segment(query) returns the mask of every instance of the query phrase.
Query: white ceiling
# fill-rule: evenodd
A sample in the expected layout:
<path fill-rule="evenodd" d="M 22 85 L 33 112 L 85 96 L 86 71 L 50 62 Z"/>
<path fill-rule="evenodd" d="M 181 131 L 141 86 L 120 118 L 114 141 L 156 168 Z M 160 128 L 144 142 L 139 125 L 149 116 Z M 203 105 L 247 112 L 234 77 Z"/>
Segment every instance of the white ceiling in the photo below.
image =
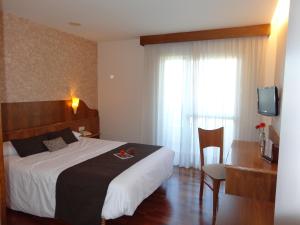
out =
<path fill-rule="evenodd" d="M 3 0 L 3 10 L 38 23 L 87 38 L 93 40 L 110 40 L 127 39 L 144 35 L 189 31 L 236 26 L 270 23 L 276 4 L 277 0 Z M 78 22 L 83 25 L 78 27 L 68 25 L 69 22 Z"/>

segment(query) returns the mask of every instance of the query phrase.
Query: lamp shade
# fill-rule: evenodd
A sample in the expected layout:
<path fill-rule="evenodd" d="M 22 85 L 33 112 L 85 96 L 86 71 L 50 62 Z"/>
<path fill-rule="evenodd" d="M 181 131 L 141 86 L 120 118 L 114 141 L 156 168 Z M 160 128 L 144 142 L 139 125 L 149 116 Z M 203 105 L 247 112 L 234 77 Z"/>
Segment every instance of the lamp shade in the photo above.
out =
<path fill-rule="evenodd" d="M 79 105 L 80 99 L 76 97 L 73 97 L 72 100 L 72 106 L 74 114 L 76 114 L 77 113 L 77 109 Z"/>

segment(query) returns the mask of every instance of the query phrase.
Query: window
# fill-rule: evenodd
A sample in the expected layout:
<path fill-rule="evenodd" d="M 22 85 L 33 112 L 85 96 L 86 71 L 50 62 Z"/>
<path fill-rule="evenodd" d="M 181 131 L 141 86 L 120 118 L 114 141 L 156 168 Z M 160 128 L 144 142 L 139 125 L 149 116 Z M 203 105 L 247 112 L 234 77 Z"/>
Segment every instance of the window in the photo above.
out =
<path fill-rule="evenodd" d="M 200 157 L 198 135 L 198 126 L 208 130 L 224 126 L 224 159 L 225 161 L 233 139 L 247 140 L 252 141 L 257 139 L 257 133 L 253 126 L 262 119 L 257 113 L 257 96 L 256 89 L 263 85 L 264 80 L 266 48 L 268 39 L 264 37 L 243 38 L 190 42 L 171 44 L 147 46 L 145 52 L 145 60 L 146 70 L 144 82 L 144 92 L 142 130 L 144 140 L 167 147 L 175 151 L 174 165 L 199 168 Z M 214 162 L 218 156 L 213 150 L 211 154 L 206 154 L 206 162 Z"/>
<path fill-rule="evenodd" d="M 191 156 L 182 161 L 188 161 L 192 160 L 197 165 L 199 160 L 193 157 L 199 156 L 198 127 L 206 129 L 214 129 L 220 127 L 225 127 L 224 141 L 224 149 L 228 149 L 232 141 L 236 116 L 236 95 L 238 60 L 235 58 L 211 58 L 195 60 L 195 61 L 178 57 L 166 58 L 162 65 L 163 71 L 160 78 L 160 93 L 159 114 L 158 127 L 160 131 L 157 138 L 160 143 L 169 146 L 177 152 L 175 161 L 181 161 L 185 154 L 179 153 L 184 142 L 188 142 L 188 146 L 192 146 L 196 154 L 186 154 Z M 218 152 L 208 151 L 206 161 L 210 163 L 216 161 L 218 157 Z M 224 157 L 227 155 L 225 151 Z"/>

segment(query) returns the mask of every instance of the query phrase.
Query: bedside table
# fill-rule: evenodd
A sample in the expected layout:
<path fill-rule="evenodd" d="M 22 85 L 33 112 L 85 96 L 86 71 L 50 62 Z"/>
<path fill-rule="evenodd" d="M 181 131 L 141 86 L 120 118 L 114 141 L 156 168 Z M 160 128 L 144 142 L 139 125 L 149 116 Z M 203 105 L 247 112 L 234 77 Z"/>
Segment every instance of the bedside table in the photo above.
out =
<path fill-rule="evenodd" d="M 90 135 L 82 136 L 81 134 L 82 137 L 95 138 L 99 139 L 100 138 L 100 134 L 98 131 L 97 133 L 93 133 Z"/>

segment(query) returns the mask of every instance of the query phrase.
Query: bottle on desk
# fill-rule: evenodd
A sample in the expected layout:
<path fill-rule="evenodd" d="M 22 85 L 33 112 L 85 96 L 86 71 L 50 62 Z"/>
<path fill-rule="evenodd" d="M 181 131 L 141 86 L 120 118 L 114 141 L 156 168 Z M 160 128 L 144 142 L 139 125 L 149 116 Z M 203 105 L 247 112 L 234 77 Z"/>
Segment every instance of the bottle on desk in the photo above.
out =
<path fill-rule="evenodd" d="M 259 138 L 259 143 L 262 157 L 264 155 L 265 155 L 266 140 L 265 132 L 263 130 L 261 133 L 260 131 Z"/>

